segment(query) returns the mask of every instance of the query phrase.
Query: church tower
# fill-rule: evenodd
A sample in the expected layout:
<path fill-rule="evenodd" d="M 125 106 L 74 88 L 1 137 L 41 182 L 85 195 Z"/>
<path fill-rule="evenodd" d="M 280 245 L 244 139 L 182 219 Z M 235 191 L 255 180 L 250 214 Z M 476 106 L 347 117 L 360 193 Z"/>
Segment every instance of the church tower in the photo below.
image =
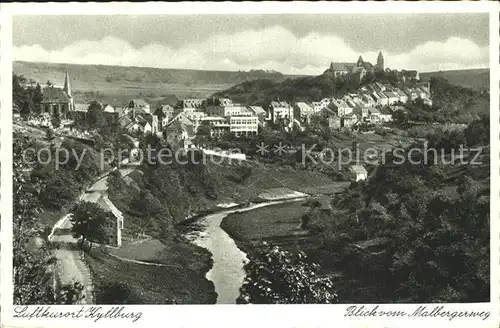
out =
<path fill-rule="evenodd" d="M 381 51 L 380 51 L 377 58 L 377 62 L 376 66 L 378 71 L 384 71 L 384 59 Z"/>
<path fill-rule="evenodd" d="M 360 55 L 357 62 L 357 66 L 359 67 L 363 66 L 363 62 L 364 63 L 361 55 Z"/>
<path fill-rule="evenodd" d="M 73 98 L 71 94 L 71 87 L 70 83 L 69 74 L 67 70 L 66 71 L 64 86 L 63 90 L 65 91 L 70 101 L 70 106 L 69 110 L 71 111 L 74 110 L 74 102 Z"/>

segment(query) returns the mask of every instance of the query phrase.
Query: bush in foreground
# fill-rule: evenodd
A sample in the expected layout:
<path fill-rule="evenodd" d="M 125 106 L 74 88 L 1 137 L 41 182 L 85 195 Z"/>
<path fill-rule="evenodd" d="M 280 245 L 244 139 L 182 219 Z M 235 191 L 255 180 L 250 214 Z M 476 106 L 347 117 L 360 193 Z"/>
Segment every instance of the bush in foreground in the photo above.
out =
<path fill-rule="evenodd" d="M 241 294 L 236 303 L 243 304 L 323 304 L 338 303 L 338 297 L 334 290 L 332 281 L 328 278 L 319 276 L 319 266 L 308 262 L 306 256 L 303 252 L 291 253 L 282 250 L 277 246 L 272 247 L 265 245 L 265 247 L 257 251 L 251 256 L 251 260 L 245 267 L 247 276 L 241 290 Z"/>

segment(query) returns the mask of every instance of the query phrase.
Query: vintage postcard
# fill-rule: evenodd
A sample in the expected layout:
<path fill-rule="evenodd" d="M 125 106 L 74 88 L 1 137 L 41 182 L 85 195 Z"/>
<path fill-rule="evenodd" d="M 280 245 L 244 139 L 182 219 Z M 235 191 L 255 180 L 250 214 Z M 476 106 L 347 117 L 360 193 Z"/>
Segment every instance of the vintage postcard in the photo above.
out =
<path fill-rule="evenodd" d="M 402 327 L 496 327 L 499 323 L 499 66 L 499 4 L 486 2 L 374 3 L 291 2 L 195 3 L 38 3 L 1 5 L 1 262 L 1 327 L 137 327 L 248 327 Z"/>

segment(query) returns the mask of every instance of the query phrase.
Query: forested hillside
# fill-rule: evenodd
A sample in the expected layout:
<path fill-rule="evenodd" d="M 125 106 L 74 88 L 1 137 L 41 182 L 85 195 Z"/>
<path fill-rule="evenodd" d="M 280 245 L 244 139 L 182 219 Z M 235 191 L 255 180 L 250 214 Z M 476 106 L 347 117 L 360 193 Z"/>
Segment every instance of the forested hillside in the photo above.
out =
<path fill-rule="evenodd" d="M 489 69 L 470 69 L 468 70 L 453 70 L 447 71 L 429 72 L 421 73 L 420 76 L 422 80 L 429 80 L 433 77 L 439 77 L 447 79 L 450 83 L 459 86 L 469 88 L 475 90 L 489 90 L 490 84 L 490 73 Z"/>

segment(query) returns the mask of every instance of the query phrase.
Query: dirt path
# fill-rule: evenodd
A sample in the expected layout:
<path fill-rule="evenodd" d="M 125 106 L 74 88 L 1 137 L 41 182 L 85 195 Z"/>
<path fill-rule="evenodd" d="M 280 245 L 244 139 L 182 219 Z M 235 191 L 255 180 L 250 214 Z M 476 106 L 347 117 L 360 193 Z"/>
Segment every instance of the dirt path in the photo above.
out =
<path fill-rule="evenodd" d="M 80 257 L 80 253 L 77 244 L 78 239 L 73 236 L 71 232 L 72 225 L 71 220 L 71 213 L 61 218 L 54 226 L 48 238 L 49 241 L 60 246 L 54 250 L 54 254 L 57 260 L 56 269 L 56 273 L 58 278 L 62 284 L 72 284 L 79 281 L 84 287 L 84 299 L 78 304 L 94 304 L 92 276 L 89 269 Z M 87 192 L 82 193 L 80 200 L 92 201 L 92 196 L 106 194 L 107 189 L 106 176 L 103 176 L 91 186 Z M 133 169 L 127 168 L 119 170 L 123 177 L 128 175 Z"/>
<path fill-rule="evenodd" d="M 56 273 L 58 278 L 62 285 L 68 284 L 72 284 L 76 282 L 80 282 L 85 287 L 84 292 L 85 298 L 78 304 L 93 304 L 93 295 L 92 290 L 93 288 L 91 274 L 88 268 L 80 257 L 76 244 L 78 239 L 71 235 L 71 214 L 68 214 L 59 220 L 55 225 L 49 238 L 49 242 L 56 243 L 60 246 L 54 250 L 54 254 L 57 260 L 56 265 Z"/>

